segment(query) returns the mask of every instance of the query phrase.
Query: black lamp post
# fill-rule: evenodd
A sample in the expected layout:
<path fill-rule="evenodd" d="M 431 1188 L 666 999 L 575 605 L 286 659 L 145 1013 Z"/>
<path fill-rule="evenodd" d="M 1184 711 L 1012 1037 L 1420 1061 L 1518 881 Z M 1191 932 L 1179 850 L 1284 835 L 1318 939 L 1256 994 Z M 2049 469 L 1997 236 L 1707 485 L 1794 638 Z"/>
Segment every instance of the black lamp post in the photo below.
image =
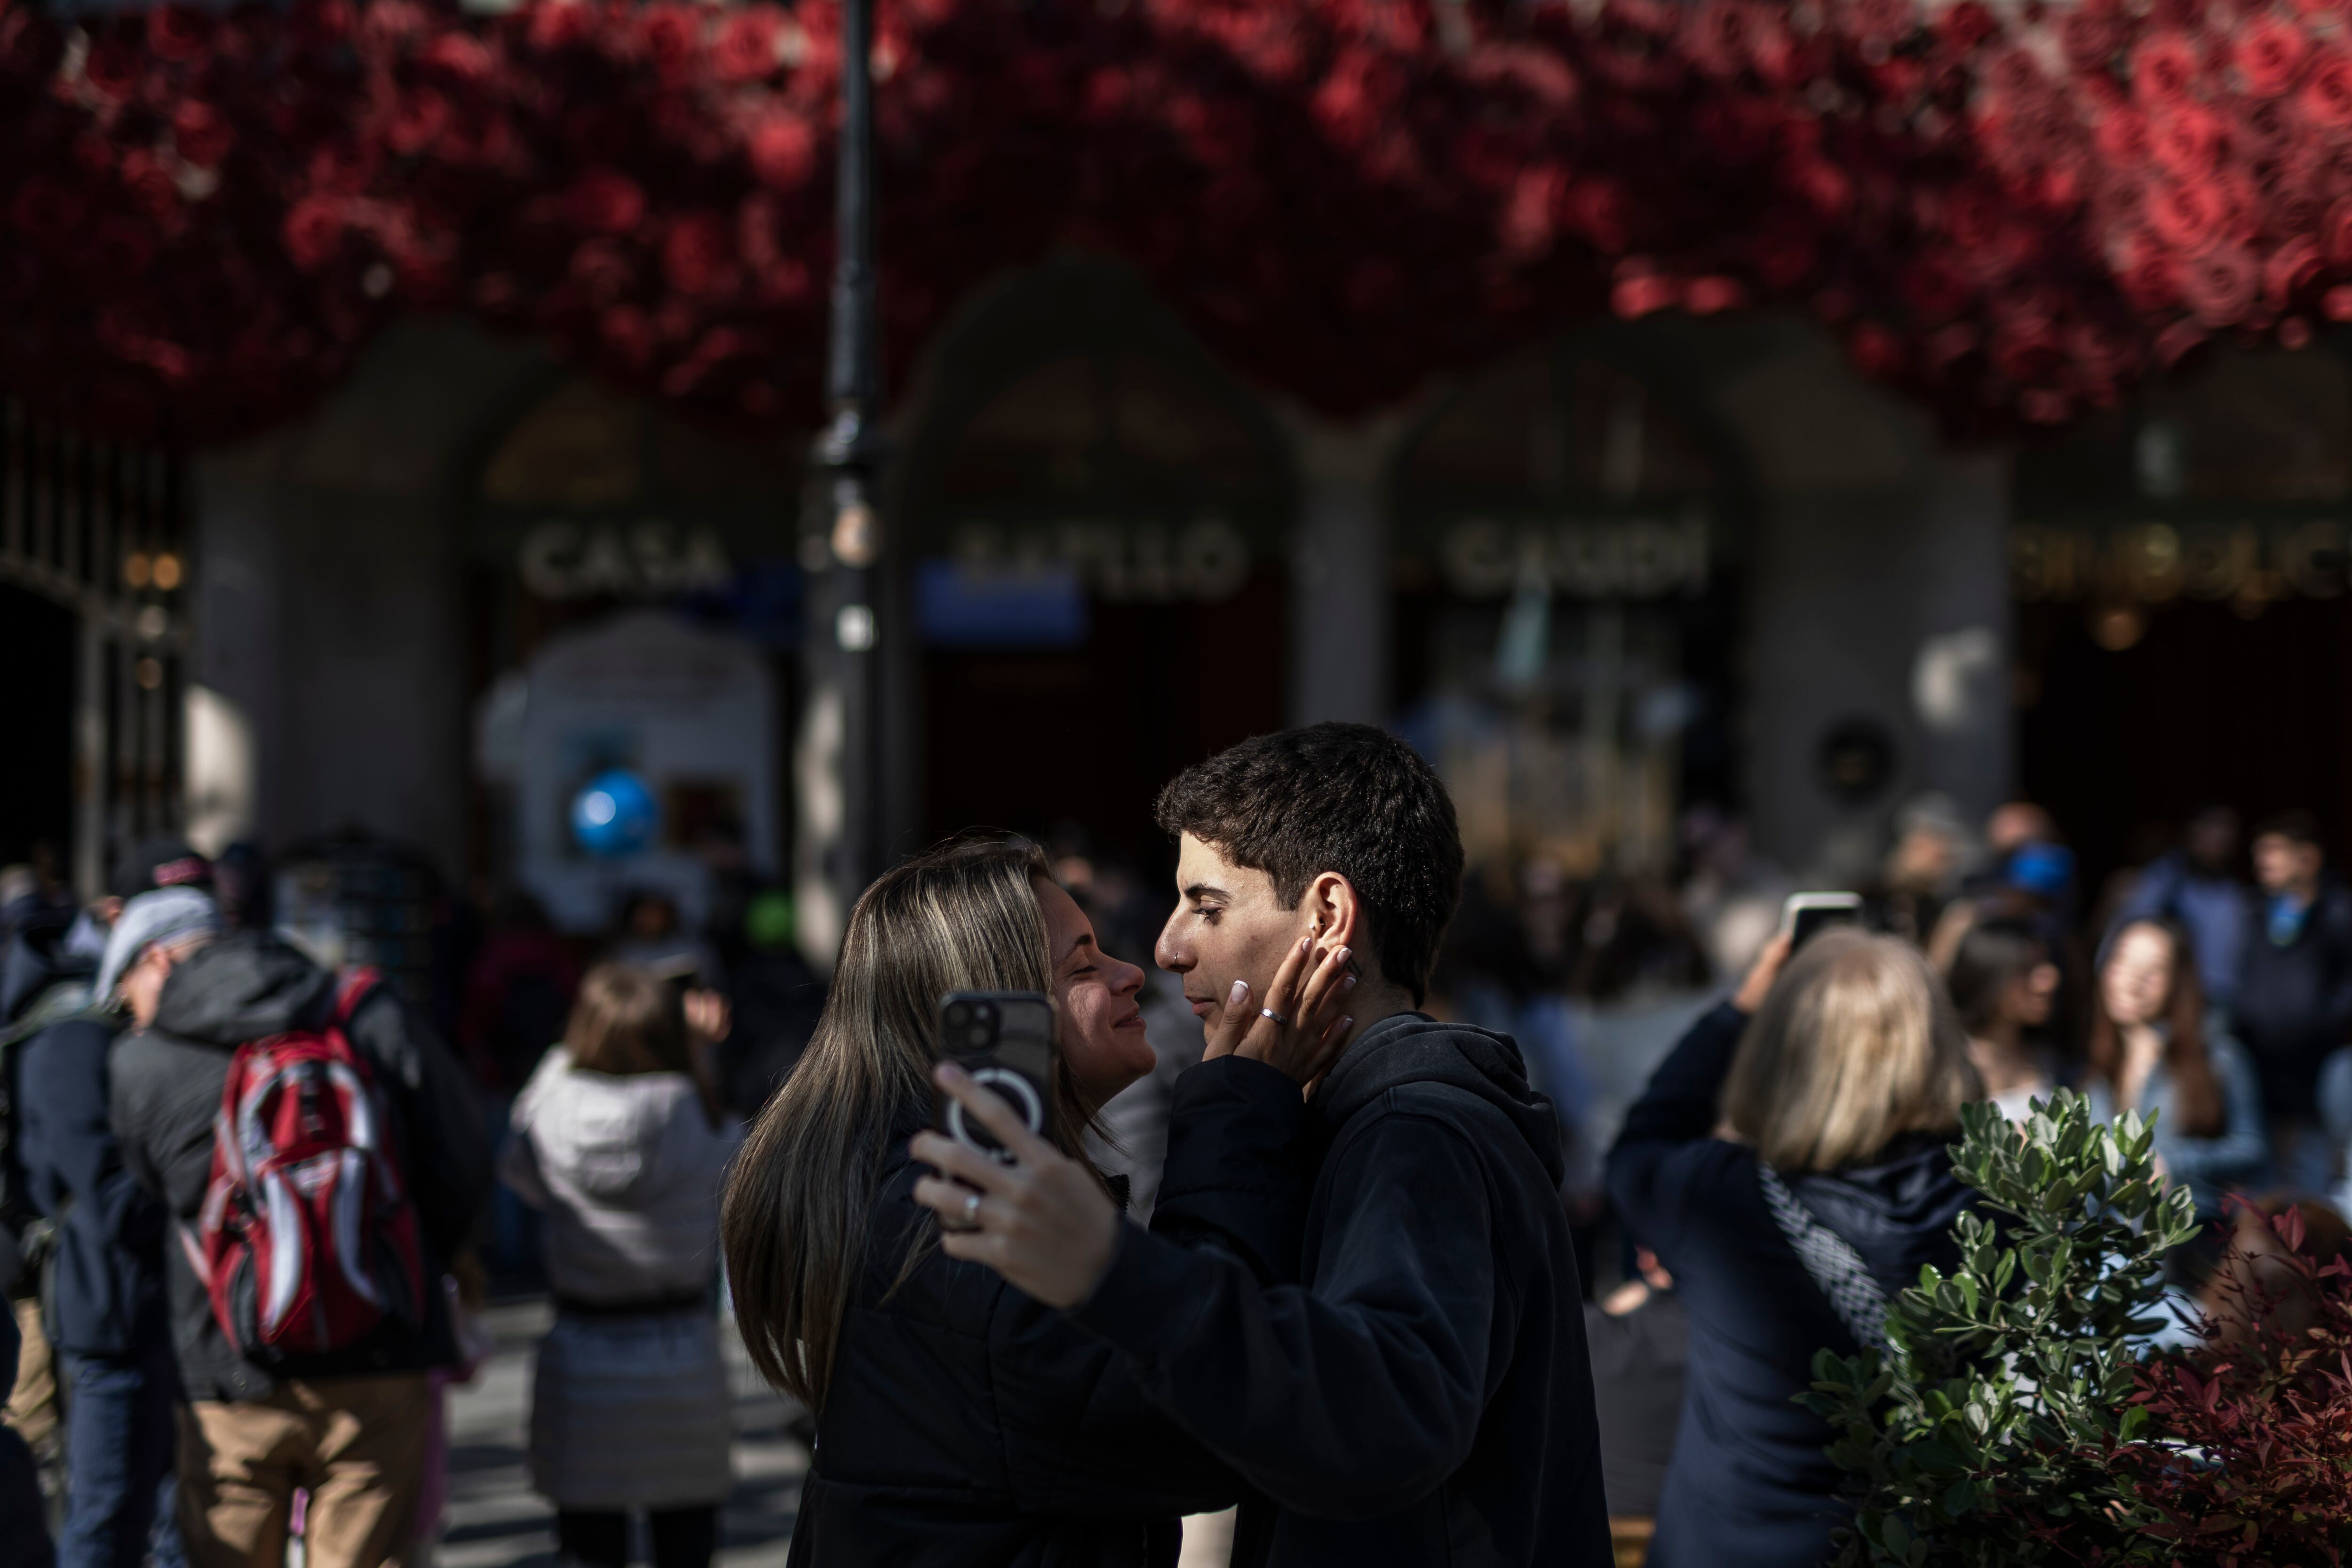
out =
<path fill-rule="evenodd" d="M 840 773 L 843 812 L 835 872 L 845 910 L 879 868 L 880 770 L 877 666 L 879 635 L 877 575 L 883 537 L 874 499 L 887 444 L 879 427 L 880 374 L 876 294 L 871 56 L 873 0 L 842 0 L 842 100 L 837 194 L 837 260 L 832 292 L 827 384 L 829 424 L 816 442 L 815 456 L 829 478 L 832 655 L 843 720 Z"/>

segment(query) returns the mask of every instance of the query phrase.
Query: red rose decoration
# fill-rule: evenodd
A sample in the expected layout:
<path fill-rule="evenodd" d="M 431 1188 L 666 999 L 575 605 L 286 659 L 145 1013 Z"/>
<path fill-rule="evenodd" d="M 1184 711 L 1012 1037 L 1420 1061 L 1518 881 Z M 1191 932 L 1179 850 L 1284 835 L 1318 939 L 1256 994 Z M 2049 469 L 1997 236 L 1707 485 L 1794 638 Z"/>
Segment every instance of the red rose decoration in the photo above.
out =
<path fill-rule="evenodd" d="M 148 12 L 145 20 L 145 43 L 147 51 L 159 60 L 177 64 L 193 61 L 204 53 L 214 38 L 215 27 L 214 16 L 192 6 L 166 3 Z"/>
<path fill-rule="evenodd" d="M 2147 125 L 2149 151 L 2157 162 L 2182 179 L 2192 179 L 2213 169 L 2219 162 L 2224 139 L 2221 120 L 2210 110 L 2193 103 L 2177 102 L 2158 109 L 2149 113 Z"/>
<path fill-rule="evenodd" d="M 700 44 L 701 21 L 695 12 L 684 5 L 665 3 L 647 5 L 638 14 L 637 35 L 640 47 L 662 80 L 672 83 L 684 78 L 689 62 Z"/>
<path fill-rule="evenodd" d="M 119 100 L 129 96 L 139 85 L 144 64 L 140 49 L 126 35 L 110 31 L 92 40 L 83 60 L 83 76 L 92 88 L 108 98 Z"/>
<path fill-rule="evenodd" d="M 2145 106 L 2176 104 L 2189 98 L 2202 72 L 2199 52 L 2189 39 L 2178 31 L 2166 31 L 2145 38 L 2132 55 L 2132 79 L 2134 93 Z"/>
<path fill-rule="evenodd" d="M 2279 97 L 2293 89 L 2309 48 L 2306 33 L 2282 19 L 2268 16 L 2252 18 L 2237 38 L 2233 59 L 2248 91 L 2263 98 Z"/>
<path fill-rule="evenodd" d="M 37 245 L 55 245 L 78 228 L 88 213 L 89 202 L 81 193 L 47 174 L 35 173 L 20 186 L 9 206 L 10 218 L 22 236 Z"/>
<path fill-rule="evenodd" d="M 303 198 L 289 211 L 281 229 L 288 257 L 303 271 L 316 271 L 339 250 L 346 227 L 343 202 L 334 197 L 317 195 Z"/>
<path fill-rule="evenodd" d="M 664 238 L 662 247 L 663 269 L 672 287 L 684 295 L 694 297 L 718 293 L 729 281 L 735 269 L 735 255 L 728 224 L 714 215 L 697 212 L 676 220 Z"/>
<path fill-rule="evenodd" d="M 2315 58 L 2296 100 L 2305 117 L 2315 125 L 2331 132 L 2352 127 L 2352 60 L 2338 50 L 2329 48 Z"/>
<path fill-rule="evenodd" d="M 2084 0 L 2061 16 L 2058 30 L 2060 40 L 2069 63 L 2079 72 L 2105 68 L 2120 51 L 2128 35 L 2128 22 L 2116 0 Z"/>
<path fill-rule="evenodd" d="M 2206 328 L 2231 326 L 2243 319 L 2255 303 L 2262 283 L 2262 270 L 2248 253 L 2236 246 L 2219 246 L 2184 262 L 2180 272 L 2181 297 Z"/>
<path fill-rule="evenodd" d="M 620 236 L 634 232 L 646 216 L 646 203 L 644 192 L 634 181 L 614 169 L 593 169 L 582 174 L 566 193 L 563 201 L 566 216 L 575 227 L 593 233 Z"/>
<path fill-rule="evenodd" d="M 808 178 L 814 162 L 815 136 L 805 118 L 788 112 L 777 112 L 761 118 L 748 137 L 747 152 L 754 173 L 761 182 L 782 190 L 796 187 Z"/>
<path fill-rule="evenodd" d="M 1684 307 L 1692 313 L 1704 316 L 1740 309 L 1747 303 L 1747 291 L 1736 279 L 1720 276 L 1708 276 L 1693 279 L 1684 292 Z"/>
<path fill-rule="evenodd" d="M 2292 308 L 2300 297 L 2325 274 L 2326 268 L 2316 240 L 2306 235 L 2297 235 L 2283 243 L 2262 266 L 2263 297 L 2273 309 L 2283 311 Z"/>
<path fill-rule="evenodd" d="M 1847 350 L 1852 362 L 1868 376 L 1889 379 L 1900 373 L 1907 357 L 1903 338 L 1893 330 L 1878 322 L 1864 322 L 1856 326 L 1847 337 Z"/>
<path fill-rule="evenodd" d="M 777 45 L 780 30 L 775 14 L 761 6 L 730 12 L 719 26 L 710 53 L 715 75 L 721 81 L 744 82 L 760 79 L 773 71 L 778 64 Z"/>
<path fill-rule="evenodd" d="M 1652 272 L 1639 272 L 1620 279 L 1612 288 L 1610 305 L 1616 315 L 1628 319 L 1637 319 L 1671 307 L 1677 302 L 1678 289 L 1671 279 Z"/>
<path fill-rule="evenodd" d="M 614 303 L 629 291 L 635 281 L 635 267 L 627 253 L 616 243 L 608 239 L 593 239 L 583 243 L 573 253 L 569 267 L 569 274 L 581 283 L 590 299 L 600 305 Z"/>
<path fill-rule="evenodd" d="M 2200 179 L 2158 179 L 2150 183 L 2144 202 L 2147 222 L 2166 243 L 2185 255 L 2193 255 L 2223 242 L 2236 226 L 2243 206 L 2235 199 L 2231 183 L 2221 176 Z"/>
<path fill-rule="evenodd" d="M 2337 201 L 2327 212 L 2321 227 L 2320 245 L 2323 256 L 2330 265 L 2340 267 L 2352 266 L 2352 197 L 2346 197 Z"/>
<path fill-rule="evenodd" d="M 211 105 L 198 99 L 183 100 L 173 114 L 171 122 L 174 147 L 182 160 L 198 168 L 215 168 L 226 158 L 235 141 L 235 133 L 227 119 Z"/>

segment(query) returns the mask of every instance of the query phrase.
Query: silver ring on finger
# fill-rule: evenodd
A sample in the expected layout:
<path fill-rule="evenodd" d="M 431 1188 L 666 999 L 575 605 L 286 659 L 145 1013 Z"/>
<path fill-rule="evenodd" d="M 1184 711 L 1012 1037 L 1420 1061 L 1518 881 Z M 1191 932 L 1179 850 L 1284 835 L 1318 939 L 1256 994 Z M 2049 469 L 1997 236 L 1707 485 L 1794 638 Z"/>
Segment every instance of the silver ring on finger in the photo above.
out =
<path fill-rule="evenodd" d="M 965 1197 L 962 1219 L 964 1229 L 979 1229 L 979 1212 L 982 1201 L 982 1194 L 971 1191 Z"/>
<path fill-rule="evenodd" d="M 1274 1021 L 1278 1025 L 1286 1027 L 1289 1026 L 1291 1020 L 1270 1007 L 1261 1007 L 1261 1016 Z"/>

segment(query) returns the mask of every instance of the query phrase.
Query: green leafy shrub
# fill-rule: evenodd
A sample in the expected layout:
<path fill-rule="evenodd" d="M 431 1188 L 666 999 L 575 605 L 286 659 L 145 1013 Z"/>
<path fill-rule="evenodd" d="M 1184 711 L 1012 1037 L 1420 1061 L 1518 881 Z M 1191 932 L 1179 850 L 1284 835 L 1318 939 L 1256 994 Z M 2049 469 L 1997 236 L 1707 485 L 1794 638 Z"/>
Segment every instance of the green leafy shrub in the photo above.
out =
<path fill-rule="evenodd" d="M 1966 1107 L 1955 1169 L 1980 1199 L 1955 1226 L 1962 1263 L 1948 1278 L 1930 1267 L 1889 1306 L 1886 1356 L 1818 1354 L 1808 1404 L 1841 1434 L 1828 1452 L 1853 1480 L 1859 1517 L 1841 1539 L 1840 1568 L 1891 1563 L 1914 1568 L 2172 1561 L 2179 1534 L 2114 1462 L 2118 1449 L 2148 1439 L 2149 1410 L 2133 1401 L 2142 1363 L 2129 1342 L 2159 1327 L 2162 1255 L 2196 1234 L 2192 1199 L 2185 1190 L 2164 1191 L 2155 1173 L 2152 1128 L 2129 1112 L 2111 1126 L 2095 1119 L 2084 1097 L 2060 1089 L 2019 1129 L 1989 1102 Z"/>

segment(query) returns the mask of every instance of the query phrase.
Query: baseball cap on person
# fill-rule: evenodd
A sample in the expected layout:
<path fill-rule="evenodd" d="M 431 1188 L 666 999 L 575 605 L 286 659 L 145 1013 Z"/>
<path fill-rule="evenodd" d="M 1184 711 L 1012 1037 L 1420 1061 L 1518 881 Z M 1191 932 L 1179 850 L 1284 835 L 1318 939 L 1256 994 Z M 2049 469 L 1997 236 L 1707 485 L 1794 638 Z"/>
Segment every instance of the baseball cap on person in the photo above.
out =
<path fill-rule="evenodd" d="M 129 900 L 110 931 L 93 991 L 96 999 L 110 998 L 121 977 L 151 945 L 174 943 L 194 936 L 216 934 L 223 927 L 218 909 L 210 894 L 194 888 L 172 887 L 143 893 Z"/>
<path fill-rule="evenodd" d="M 130 900 L 160 888 L 188 887 L 209 889 L 215 882 L 211 862 L 183 840 L 166 837 L 147 841 L 131 850 L 114 867 L 108 889 L 114 897 Z"/>

